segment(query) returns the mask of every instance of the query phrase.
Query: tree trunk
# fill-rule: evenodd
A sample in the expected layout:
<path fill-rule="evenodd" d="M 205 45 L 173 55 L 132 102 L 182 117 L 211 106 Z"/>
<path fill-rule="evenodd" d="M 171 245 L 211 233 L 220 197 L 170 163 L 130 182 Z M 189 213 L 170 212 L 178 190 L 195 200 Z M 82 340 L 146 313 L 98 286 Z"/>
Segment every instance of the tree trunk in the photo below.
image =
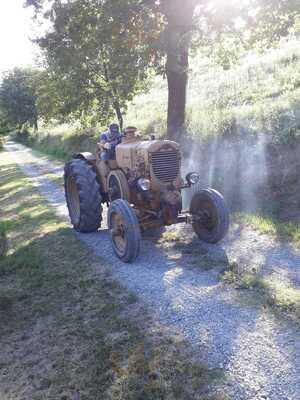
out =
<path fill-rule="evenodd" d="M 168 138 L 174 140 L 179 140 L 185 131 L 185 120 L 186 96 L 188 77 L 188 70 L 189 64 L 188 59 L 193 18 L 194 11 L 197 4 L 197 0 L 190 0 L 183 5 L 181 0 L 164 0 L 162 3 L 162 10 L 165 15 L 167 20 L 166 37 L 167 52 L 166 71 L 168 86 L 168 108 L 167 131 Z"/>
<path fill-rule="evenodd" d="M 103 63 L 105 78 L 105 79 L 108 84 L 110 88 L 110 96 L 112 97 L 113 101 L 112 100 L 112 105 L 115 111 L 120 127 L 121 131 L 123 128 L 123 118 L 118 98 L 118 94 L 116 89 L 111 78 L 110 77 L 108 68 L 106 63 Z"/>
<path fill-rule="evenodd" d="M 115 99 L 113 102 L 113 105 L 116 115 L 117 116 L 121 131 L 123 128 L 123 118 L 122 114 L 118 100 Z"/>
<path fill-rule="evenodd" d="M 35 117 L 33 122 L 34 130 L 34 131 L 38 131 L 38 121 L 37 117 Z"/>
<path fill-rule="evenodd" d="M 188 64 L 188 58 L 187 54 L 185 55 L 186 61 L 186 69 L 181 71 L 170 68 L 171 69 L 167 68 L 168 94 L 168 105 L 167 128 L 167 135 L 169 139 L 175 140 L 179 140 L 183 134 L 185 130 L 185 117 L 186 99 L 186 95 L 188 76 L 187 70 Z M 174 57 L 168 54 L 168 63 Z"/>

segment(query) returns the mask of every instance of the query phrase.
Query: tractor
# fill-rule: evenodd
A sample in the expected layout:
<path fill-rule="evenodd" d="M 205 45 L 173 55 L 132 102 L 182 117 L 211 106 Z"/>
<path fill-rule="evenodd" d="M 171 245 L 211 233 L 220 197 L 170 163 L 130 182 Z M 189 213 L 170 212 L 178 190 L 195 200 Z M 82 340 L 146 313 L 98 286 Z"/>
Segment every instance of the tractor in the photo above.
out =
<path fill-rule="evenodd" d="M 184 222 L 191 224 L 199 239 L 208 243 L 216 243 L 223 239 L 229 228 L 229 213 L 222 195 L 215 190 L 209 188 L 194 190 L 199 186 L 200 176 L 195 172 L 188 173 L 184 180 L 181 173 L 182 157 L 179 144 L 173 141 L 156 139 L 153 135 L 147 140 L 141 138 L 136 135 L 136 128 L 130 127 L 125 130 L 125 134 L 121 143 L 116 146 L 113 157 L 104 161 L 101 157 L 102 145 L 98 143 L 94 154 L 86 152 L 76 154 L 65 165 L 64 179 L 66 200 L 72 225 L 77 231 L 86 233 L 98 231 L 102 222 L 103 205 L 107 204 L 107 223 L 113 249 L 117 256 L 124 262 L 132 262 L 139 256 L 142 233 L 153 228 L 158 228 Z M 188 210 L 183 210 L 182 191 L 194 187 Z"/>

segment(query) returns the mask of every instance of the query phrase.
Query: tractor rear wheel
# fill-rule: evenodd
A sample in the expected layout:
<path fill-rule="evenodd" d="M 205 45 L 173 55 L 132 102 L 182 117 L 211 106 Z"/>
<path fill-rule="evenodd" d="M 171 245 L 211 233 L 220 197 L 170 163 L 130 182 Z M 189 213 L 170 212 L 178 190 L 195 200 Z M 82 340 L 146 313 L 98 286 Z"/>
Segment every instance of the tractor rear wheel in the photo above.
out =
<path fill-rule="evenodd" d="M 134 261 L 137 257 L 140 251 L 141 235 L 138 219 L 133 209 L 127 201 L 122 199 L 117 199 L 110 204 L 108 211 L 108 226 L 113 247 L 116 254 L 123 262 L 129 263 Z"/>
<path fill-rule="evenodd" d="M 74 159 L 66 163 L 65 168 L 64 175 L 65 195 L 71 221 L 72 224 L 77 231 L 87 233 L 97 231 L 101 224 L 102 216 L 102 212 L 100 188 L 97 177 L 92 165 L 81 159 Z"/>
<path fill-rule="evenodd" d="M 220 193 L 212 189 L 203 189 L 193 195 L 190 207 L 190 212 L 192 215 L 193 221 L 192 225 L 195 232 L 198 235 L 199 239 L 209 243 L 216 243 L 223 239 L 227 233 L 229 228 L 229 213 L 223 197 Z"/>

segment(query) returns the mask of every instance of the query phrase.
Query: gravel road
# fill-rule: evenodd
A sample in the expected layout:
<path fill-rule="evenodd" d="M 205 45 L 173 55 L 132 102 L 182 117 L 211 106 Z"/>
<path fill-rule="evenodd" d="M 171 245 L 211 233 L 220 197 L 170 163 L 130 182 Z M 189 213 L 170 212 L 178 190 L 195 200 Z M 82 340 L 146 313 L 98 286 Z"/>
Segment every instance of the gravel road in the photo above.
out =
<path fill-rule="evenodd" d="M 220 282 L 218 276 L 227 257 L 233 257 L 248 266 L 250 262 L 265 275 L 278 277 L 296 286 L 300 285 L 300 255 L 297 249 L 255 232 L 248 228 L 242 229 L 237 226 L 233 226 L 227 239 L 221 245 L 213 246 L 199 243 L 198 264 L 202 261 L 201 254 L 214 258 L 214 265 L 210 268 L 201 268 L 184 255 L 180 250 L 169 250 L 154 240 L 143 240 L 140 258 L 132 265 L 122 264 L 113 253 L 105 225 L 99 232 L 92 234 L 78 234 L 79 239 L 86 243 L 96 253 L 109 262 L 114 276 L 125 286 L 137 294 L 153 311 L 154 316 L 166 324 L 180 331 L 190 342 L 201 360 L 206 362 L 212 367 L 224 368 L 229 378 L 224 389 L 235 400 L 265 399 L 274 400 L 300 400 L 300 328 L 291 323 L 279 319 L 257 304 L 250 291 L 242 292 Z M 63 189 L 48 178 L 45 174 L 62 172 L 62 165 L 37 156 L 29 149 L 13 142 L 7 142 L 5 148 L 24 173 L 31 178 L 34 184 L 61 217 L 68 218 Z M 195 240 L 185 227 L 182 236 L 185 243 Z"/>

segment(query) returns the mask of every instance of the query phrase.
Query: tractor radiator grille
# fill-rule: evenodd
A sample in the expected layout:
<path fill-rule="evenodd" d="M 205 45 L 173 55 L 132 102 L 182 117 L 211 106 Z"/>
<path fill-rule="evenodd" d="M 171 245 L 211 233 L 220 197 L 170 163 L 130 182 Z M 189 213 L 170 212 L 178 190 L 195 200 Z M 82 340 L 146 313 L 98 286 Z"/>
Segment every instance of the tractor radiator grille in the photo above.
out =
<path fill-rule="evenodd" d="M 177 177 L 179 173 L 180 167 L 180 158 L 178 152 L 171 150 L 173 151 L 164 151 L 152 153 L 152 166 L 153 172 L 156 178 L 164 182 L 170 182 L 174 181 Z"/>

